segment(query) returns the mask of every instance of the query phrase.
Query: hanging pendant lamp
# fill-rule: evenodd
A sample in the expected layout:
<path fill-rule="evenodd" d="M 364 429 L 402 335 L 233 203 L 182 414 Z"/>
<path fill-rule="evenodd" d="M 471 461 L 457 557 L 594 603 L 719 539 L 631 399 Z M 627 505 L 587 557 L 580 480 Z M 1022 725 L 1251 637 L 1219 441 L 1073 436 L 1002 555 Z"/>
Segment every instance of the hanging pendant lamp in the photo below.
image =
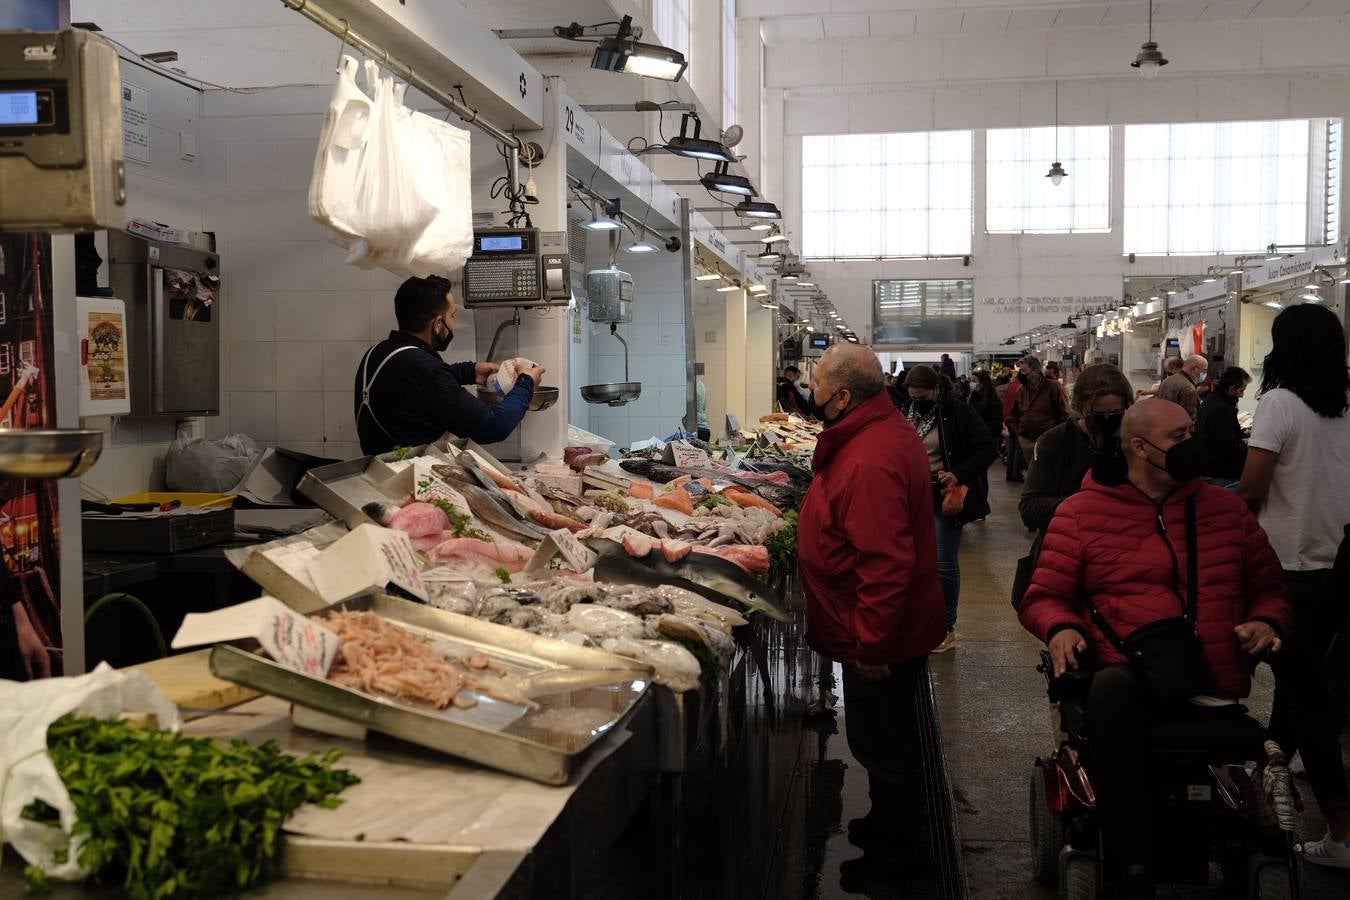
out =
<path fill-rule="evenodd" d="M 1056 161 L 1054 161 L 1046 176 L 1054 186 L 1059 186 L 1068 173 L 1058 159 L 1059 155 L 1058 140 L 1059 135 L 1058 110 L 1058 81 L 1055 81 L 1055 121 L 1054 132 Z"/>
<path fill-rule="evenodd" d="M 1169 61 L 1160 52 L 1152 34 L 1153 1 L 1149 0 L 1148 13 L 1148 40 L 1141 46 L 1141 50 L 1131 66 L 1138 69 L 1145 78 L 1151 79 L 1157 76 L 1161 67 L 1167 65 Z"/>

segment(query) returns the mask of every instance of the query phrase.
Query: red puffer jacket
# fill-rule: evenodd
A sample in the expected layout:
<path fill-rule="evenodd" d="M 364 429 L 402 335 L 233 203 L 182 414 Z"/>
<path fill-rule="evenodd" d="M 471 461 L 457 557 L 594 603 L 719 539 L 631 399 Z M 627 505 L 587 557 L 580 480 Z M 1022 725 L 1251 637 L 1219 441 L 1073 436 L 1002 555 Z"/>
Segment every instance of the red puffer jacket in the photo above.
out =
<path fill-rule="evenodd" d="M 1282 635 L 1290 634 L 1292 615 L 1278 559 L 1253 515 L 1235 494 L 1197 480 L 1178 489 L 1160 508 L 1132 484 L 1102 486 L 1086 475 L 1082 490 L 1061 503 L 1044 539 L 1035 572 L 1019 613 L 1022 624 L 1044 642 L 1066 627 L 1082 631 L 1090 647 L 1083 664 L 1088 670 L 1126 661 L 1091 619 L 1083 598 L 1089 596 L 1122 639 L 1143 625 L 1182 614 L 1180 596 L 1187 596 L 1188 559 L 1184 501 L 1193 494 L 1197 499 L 1198 549 L 1198 633 L 1216 680 L 1215 695 L 1236 700 L 1248 695 L 1253 662 L 1237 641 L 1233 628 L 1248 621 L 1264 620 Z M 1167 544 L 1169 539 L 1177 555 L 1180 583 L 1174 586 L 1174 566 Z M 1166 536 L 1160 532 L 1159 517 L 1165 524 Z"/>
<path fill-rule="evenodd" d="M 895 408 L 884 390 L 821 434 L 813 460 L 814 480 L 801 508 L 798 535 L 800 566 L 808 598 L 808 644 L 826 657 L 849 664 L 881 665 L 901 662 L 928 654 L 945 636 L 945 608 L 937 573 L 937 555 L 930 469 L 926 451 L 914 428 Z"/>

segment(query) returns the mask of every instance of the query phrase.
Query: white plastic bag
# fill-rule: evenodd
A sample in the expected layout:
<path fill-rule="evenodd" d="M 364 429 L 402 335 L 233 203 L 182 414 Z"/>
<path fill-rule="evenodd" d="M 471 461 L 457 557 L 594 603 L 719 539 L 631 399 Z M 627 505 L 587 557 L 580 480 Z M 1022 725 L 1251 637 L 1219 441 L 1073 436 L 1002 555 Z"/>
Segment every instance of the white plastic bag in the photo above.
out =
<path fill-rule="evenodd" d="M 421 177 L 418 183 L 426 198 L 438 211 L 417 242 L 411 267 L 419 276 L 438 275 L 448 278 L 462 268 L 473 249 L 470 149 L 471 141 L 468 131 L 421 113 L 413 112 L 408 118 L 398 120 L 398 127 L 406 136 L 405 141 Z"/>
<path fill-rule="evenodd" d="M 262 452 L 254 440 L 246 434 L 236 433 L 215 441 L 179 438 L 170 446 L 165 458 L 165 487 L 171 491 L 225 493 L 237 487 Z"/>
<path fill-rule="evenodd" d="M 345 247 L 352 235 L 356 180 L 366 141 L 366 134 L 373 111 L 371 100 L 356 83 L 357 62 L 353 57 L 345 55 L 341 59 L 336 86 L 325 119 L 319 142 L 308 198 L 309 212 L 313 219 L 339 232 Z M 368 78 L 368 86 L 374 82 Z"/>
<path fill-rule="evenodd" d="M 76 861 L 85 838 L 69 836 L 77 820 L 71 799 L 46 750 L 49 725 L 71 711 L 95 718 L 111 718 L 124 711 L 154 713 L 161 728 L 177 731 L 180 721 L 177 708 L 143 672 L 114 670 L 105 663 L 86 676 L 23 682 L 0 681 L 0 733 L 5 734 L 0 746 L 0 770 L 4 794 L 0 801 L 0 823 L 4 837 L 29 864 L 40 866 L 53 878 L 76 881 L 86 875 Z M 39 798 L 60 812 L 60 829 L 20 818 L 25 807 Z M 55 853 L 62 850 L 68 851 L 64 862 L 56 862 Z"/>
<path fill-rule="evenodd" d="M 415 159 L 400 139 L 400 119 L 411 115 L 397 100 L 393 77 L 386 75 L 381 78 L 376 92 L 375 113 L 366 129 L 367 140 L 360 164 L 356 190 L 356 211 L 353 218 L 354 232 L 358 237 L 352 242 L 347 262 L 366 268 L 382 267 L 398 272 L 411 274 L 411 264 L 418 241 L 438 211 L 423 195 L 418 186 L 420 175 L 415 166 Z"/>

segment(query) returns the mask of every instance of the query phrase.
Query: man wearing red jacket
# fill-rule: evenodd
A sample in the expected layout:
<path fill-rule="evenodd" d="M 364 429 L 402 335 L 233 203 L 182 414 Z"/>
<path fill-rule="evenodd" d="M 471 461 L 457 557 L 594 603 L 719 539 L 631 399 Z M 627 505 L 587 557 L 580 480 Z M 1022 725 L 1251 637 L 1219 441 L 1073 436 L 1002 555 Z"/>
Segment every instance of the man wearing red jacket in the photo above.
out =
<path fill-rule="evenodd" d="M 1093 778 L 1112 880 L 1121 882 L 1125 898 L 1151 897 L 1149 812 L 1140 735 L 1163 707 L 1115 644 L 1148 624 L 1180 616 L 1190 592 L 1186 509 L 1189 499 L 1195 502 L 1197 575 L 1193 622 L 1213 681 L 1206 697 L 1190 701 L 1207 706 L 1248 696 L 1256 655 L 1278 650 L 1291 625 L 1291 612 L 1277 558 L 1263 530 L 1236 494 L 1208 485 L 1201 477 L 1204 455 L 1189 415 L 1177 404 L 1149 398 L 1130 407 L 1122 421 L 1120 437 L 1129 475 L 1122 483 L 1100 483 L 1089 472 L 1080 491 L 1061 503 L 1044 539 L 1033 578 L 1020 609 L 1021 624 L 1049 646 L 1056 675 L 1081 667 L 1095 671 L 1088 698 L 1086 725 L 1093 749 Z M 1092 617 L 1089 601 L 1117 636 L 1110 638 Z"/>
<path fill-rule="evenodd" d="M 867 771 L 872 808 L 866 817 L 850 822 L 850 838 L 868 853 L 840 866 L 845 879 L 867 879 L 932 864 L 922 836 L 922 797 L 915 793 L 920 763 L 920 742 L 915 699 L 928 654 L 946 635 L 946 613 L 938 576 L 931 479 L 927 453 L 913 426 L 896 410 L 885 390 L 878 357 L 867 347 L 843 343 L 825 352 L 811 379 L 811 404 L 825 426 L 813 457 L 814 479 L 800 512 L 799 558 L 808 600 L 807 640 L 813 650 L 842 665 L 846 730 L 850 751 Z"/>
<path fill-rule="evenodd" d="M 1007 429 L 1009 435 L 1006 448 L 1006 456 L 1007 468 L 1005 480 L 1009 482 L 1021 482 L 1025 479 L 1023 474 L 1029 462 L 1023 456 L 1017 436 L 1013 413 L 1022 384 L 1017 378 L 1013 378 L 1002 398 L 1003 408 L 1003 422 Z"/>

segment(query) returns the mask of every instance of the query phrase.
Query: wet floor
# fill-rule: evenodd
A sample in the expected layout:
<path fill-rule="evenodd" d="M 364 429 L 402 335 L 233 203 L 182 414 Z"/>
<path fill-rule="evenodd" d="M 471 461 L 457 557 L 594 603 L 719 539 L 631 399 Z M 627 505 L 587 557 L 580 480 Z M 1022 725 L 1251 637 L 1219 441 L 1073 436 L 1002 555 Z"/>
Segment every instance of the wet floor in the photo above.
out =
<path fill-rule="evenodd" d="M 991 470 L 991 518 L 966 528 L 961 555 L 962 587 L 956 650 L 930 659 L 969 895 L 974 900 L 1050 900 L 1057 895 L 1029 877 L 1027 792 L 1032 760 L 1054 748 L 1054 738 L 1043 678 L 1035 671 L 1040 644 L 1020 627 L 1008 599 L 1017 559 L 1026 553 L 1031 539 L 1015 513 L 1021 485 L 1007 484 L 998 468 Z M 773 875 L 763 897 L 814 900 L 854 896 L 840 881 L 839 863 L 860 855 L 846 837 L 847 821 L 867 813 L 866 775 L 849 754 L 843 734 L 847 711 L 839 702 L 837 721 L 809 722 L 803 735 L 798 776 L 789 795 L 789 817 L 799 808 L 804 817 L 799 831 L 785 826 Z M 1350 874 L 1304 866 L 1303 898 L 1350 898 Z M 1249 704 L 1259 719 L 1267 720 L 1271 699 L 1269 671 L 1263 667 Z M 934 886 L 911 883 L 867 891 L 866 897 L 931 897 Z M 1302 834 L 1317 837 L 1320 823 L 1306 782 L 1301 785 L 1309 807 Z M 1159 897 L 1200 898 L 1222 895 L 1218 885 L 1210 890 L 1160 890 Z"/>

